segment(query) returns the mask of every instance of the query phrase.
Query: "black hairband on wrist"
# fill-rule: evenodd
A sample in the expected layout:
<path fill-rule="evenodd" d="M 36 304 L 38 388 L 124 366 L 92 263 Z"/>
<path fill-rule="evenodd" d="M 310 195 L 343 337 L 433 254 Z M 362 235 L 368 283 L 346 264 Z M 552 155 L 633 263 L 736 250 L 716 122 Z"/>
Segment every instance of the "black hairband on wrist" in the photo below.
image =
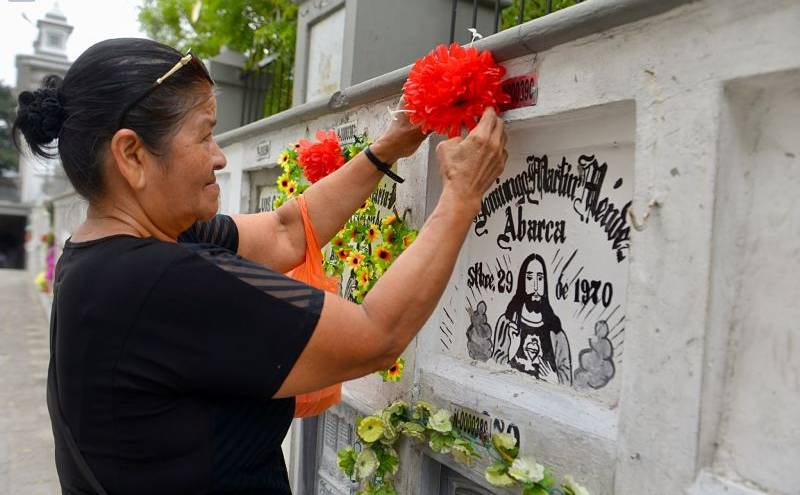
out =
<path fill-rule="evenodd" d="M 372 151 L 368 145 L 364 150 L 364 152 L 368 159 L 372 162 L 375 167 L 397 183 L 403 183 L 404 179 L 392 171 L 390 165 L 380 160 Z"/>

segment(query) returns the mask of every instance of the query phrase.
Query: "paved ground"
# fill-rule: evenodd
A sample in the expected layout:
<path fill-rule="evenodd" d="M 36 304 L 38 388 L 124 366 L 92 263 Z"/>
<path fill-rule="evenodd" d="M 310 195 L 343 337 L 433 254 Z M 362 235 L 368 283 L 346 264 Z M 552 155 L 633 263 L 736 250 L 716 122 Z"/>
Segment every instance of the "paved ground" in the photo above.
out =
<path fill-rule="evenodd" d="M 34 290 L 32 276 L 24 271 L 0 270 L 0 494 L 19 495 L 60 494 L 53 462 L 53 443 L 51 426 L 46 406 L 46 378 L 49 354 L 48 322 L 38 295 Z"/>

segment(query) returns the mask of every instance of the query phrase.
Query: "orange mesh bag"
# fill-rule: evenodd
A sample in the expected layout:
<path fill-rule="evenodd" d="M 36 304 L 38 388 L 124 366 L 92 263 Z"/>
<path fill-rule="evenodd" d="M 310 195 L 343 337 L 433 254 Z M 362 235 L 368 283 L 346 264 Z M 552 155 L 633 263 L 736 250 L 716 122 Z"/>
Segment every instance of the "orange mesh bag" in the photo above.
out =
<path fill-rule="evenodd" d="M 309 217 L 305 198 L 301 195 L 297 197 L 297 202 L 300 209 L 304 226 L 306 242 L 305 259 L 303 263 L 285 275 L 322 290 L 333 293 L 338 293 L 338 281 L 336 277 L 329 277 L 324 273 L 321 249 Z M 317 416 L 332 406 L 338 404 L 341 400 L 341 384 L 335 384 L 317 391 L 301 394 L 295 397 L 296 403 L 294 417 L 300 417 Z"/>

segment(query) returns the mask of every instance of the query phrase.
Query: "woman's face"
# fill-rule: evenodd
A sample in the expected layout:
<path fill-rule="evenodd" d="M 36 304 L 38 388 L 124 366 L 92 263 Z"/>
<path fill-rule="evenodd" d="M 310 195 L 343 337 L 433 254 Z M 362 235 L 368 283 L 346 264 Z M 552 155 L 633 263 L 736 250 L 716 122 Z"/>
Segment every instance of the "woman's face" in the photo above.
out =
<path fill-rule="evenodd" d="M 226 167 L 226 159 L 221 149 L 214 140 L 213 131 L 216 121 L 216 98 L 209 92 L 208 98 L 192 109 L 184 120 L 182 126 L 173 138 L 167 154 L 159 158 L 159 166 L 151 169 L 150 174 L 155 175 L 148 185 L 152 184 L 147 203 L 148 214 L 164 231 L 181 232 L 198 220 L 208 220 L 218 211 L 220 187 L 216 182 L 215 171 Z"/>

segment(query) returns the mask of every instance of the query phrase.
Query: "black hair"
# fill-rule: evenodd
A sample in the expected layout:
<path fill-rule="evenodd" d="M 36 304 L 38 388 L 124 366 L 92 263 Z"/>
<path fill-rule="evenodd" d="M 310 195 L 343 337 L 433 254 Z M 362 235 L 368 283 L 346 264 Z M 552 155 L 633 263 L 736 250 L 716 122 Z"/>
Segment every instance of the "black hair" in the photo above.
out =
<path fill-rule="evenodd" d="M 210 81 L 204 69 L 196 64 L 188 64 L 173 74 L 124 114 L 126 107 L 153 88 L 154 81 L 173 67 L 182 56 L 177 50 L 152 40 L 133 38 L 104 40 L 87 49 L 71 66 L 63 80 L 56 76 L 45 77 L 42 87 L 32 92 L 24 91 L 18 96 L 18 109 L 12 132 L 13 139 L 18 148 L 17 129 L 22 133 L 33 154 L 46 158 L 59 156 L 69 179 L 76 191 L 90 201 L 103 195 L 103 165 L 110 140 L 121 125 L 136 132 L 148 149 L 155 154 L 164 155 L 170 140 L 178 130 L 183 120 L 204 94 L 199 89 L 209 87 Z M 57 153 L 52 143 L 58 138 Z"/>

